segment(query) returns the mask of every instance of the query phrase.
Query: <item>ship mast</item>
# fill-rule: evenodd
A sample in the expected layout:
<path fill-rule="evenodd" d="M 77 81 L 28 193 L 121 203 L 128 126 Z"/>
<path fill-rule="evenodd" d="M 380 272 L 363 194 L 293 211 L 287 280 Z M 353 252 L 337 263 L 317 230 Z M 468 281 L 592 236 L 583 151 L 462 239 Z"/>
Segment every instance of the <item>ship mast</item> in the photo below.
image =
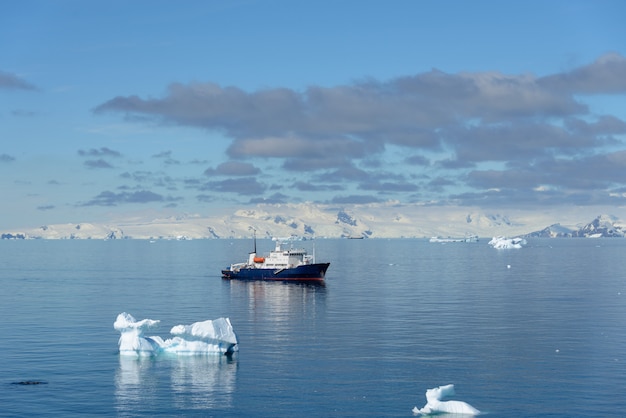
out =
<path fill-rule="evenodd" d="M 254 227 L 250 226 L 249 227 L 248 229 L 253 231 L 254 254 L 258 253 L 257 252 L 256 237 L 256 229 Z"/>

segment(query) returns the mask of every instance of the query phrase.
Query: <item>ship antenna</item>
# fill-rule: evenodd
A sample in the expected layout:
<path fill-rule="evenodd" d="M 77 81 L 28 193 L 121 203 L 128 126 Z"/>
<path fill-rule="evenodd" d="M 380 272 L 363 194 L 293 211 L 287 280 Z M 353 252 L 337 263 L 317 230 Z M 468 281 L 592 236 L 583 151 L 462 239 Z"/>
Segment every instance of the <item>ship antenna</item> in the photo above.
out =
<path fill-rule="evenodd" d="M 248 229 L 253 231 L 253 235 L 254 251 L 255 255 L 257 253 L 256 238 L 256 229 L 250 226 Z"/>

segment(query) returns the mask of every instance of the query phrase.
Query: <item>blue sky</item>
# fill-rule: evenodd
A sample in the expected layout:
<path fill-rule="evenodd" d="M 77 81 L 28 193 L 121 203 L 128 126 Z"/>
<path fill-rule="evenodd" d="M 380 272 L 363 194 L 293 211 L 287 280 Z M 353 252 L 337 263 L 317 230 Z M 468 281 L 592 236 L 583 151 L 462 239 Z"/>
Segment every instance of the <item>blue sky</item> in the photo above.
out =
<path fill-rule="evenodd" d="M 622 1 L 336 1 L 306 2 L 280 1 L 28 1 L 5 3 L 0 14 L 0 190 L 2 197 L 0 229 L 70 222 L 103 222 L 129 216 L 155 216 L 193 213 L 208 215 L 263 203 L 312 202 L 335 205 L 387 202 L 477 206 L 484 208 L 578 206 L 625 206 L 626 195 L 626 4 Z"/>

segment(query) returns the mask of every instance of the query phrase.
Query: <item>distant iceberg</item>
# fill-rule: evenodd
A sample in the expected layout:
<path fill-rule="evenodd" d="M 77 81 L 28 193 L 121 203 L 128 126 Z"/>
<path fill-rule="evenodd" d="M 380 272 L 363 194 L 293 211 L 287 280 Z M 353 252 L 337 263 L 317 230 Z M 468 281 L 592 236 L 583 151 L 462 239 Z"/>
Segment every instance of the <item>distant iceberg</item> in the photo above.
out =
<path fill-rule="evenodd" d="M 449 384 L 426 390 L 426 395 L 427 403 L 422 409 L 414 407 L 412 411 L 415 414 L 433 415 L 440 414 L 455 414 L 475 416 L 480 414 L 480 411 L 465 402 L 452 400 L 448 401 L 444 401 L 441 399 L 455 395 L 454 386 L 453 384 Z"/>
<path fill-rule="evenodd" d="M 499 237 L 494 237 L 487 243 L 497 249 L 517 249 L 522 248 L 522 246 L 527 244 L 527 241 L 524 239 L 519 237 L 511 238 L 510 239 L 502 236 L 497 236 Z"/>
<path fill-rule="evenodd" d="M 229 354 L 238 351 L 238 341 L 228 318 L 221 318 L 199 322 L 189 325 L 176 325 L 169 332 L 176 337 L 164 340 L 158 336 L 147 337 L 143 335 L 145 330 L 158 326 L 160 320 L 145 319 L 138 321 L 131 315 L 125 312 L 119 314 L 114 324 L 114 328 L 120 332 L 119 347 L 120 355 L 131 356 L 153 356 L 163 353 L 170 353 L 180 355 Z"/>
<path fill-rule="evenodd" d="M 432 237 L 430 238 L 429 242 L 434 243 L 455 243 L 459 242 L 466 243 L 474 243 L 479 241 L 478 235 L 467 235 L 461 238 L 449 237 L 446 238 L 438 236 Z"/>

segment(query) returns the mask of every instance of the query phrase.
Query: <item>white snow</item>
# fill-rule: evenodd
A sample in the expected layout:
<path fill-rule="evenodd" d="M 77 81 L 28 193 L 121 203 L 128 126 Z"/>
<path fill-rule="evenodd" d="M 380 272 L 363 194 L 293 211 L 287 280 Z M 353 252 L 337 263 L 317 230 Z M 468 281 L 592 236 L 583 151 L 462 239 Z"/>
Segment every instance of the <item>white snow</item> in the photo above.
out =
<path fill-rule="evenodd" d="M 415 414 L 455 414 L 470 415 L 472 416 L 480 414 L 480 411 L 465 402 L 453 400 L 443 401 L 444 398 L 454 396 L 455 394 L 453 383 L 448 385 L 440 386 L 436 388 L 428 389 L 425 394 L 427 402 L 423 408 L 414 407 L 412 411 Z"/>
<path fill-rule="evenodd" d="M 158 336 L 147 337 L 143 335 L 145 330 L 158 326 L 160 320 L 145 319 L 138 321 L 131 315 L 126 312 L 119 314 L 113 327 L 121 333 L 119 341 L 119 351 L 121 355 L 132 356 L 153 356 L 163 353 L 171 353 L 179 355 L 222 354 L 239 350 L 237 339 L 229 319 L 221 318 L 194 323 L 190 325 L 176 325 L 169 332 L 176 337 L 164 340 Z"/>
<path fill-rule="evenodd" d="M 158 239 L 245 238 L 250 238 L 250 228 L 256 229 L 259 237 L 295 235 L 325 237 L 369 236 L 373 238 L 419 238 L 437 236 L 462 236 L 468 232 L 482 237 L 502 235 L 514 236 L 540 230 L 546 226 L 558 223 L 576 229 L 579 222 L 609 209 L 592 207 L 582 214 L 580 208 L 554 210 L 538 212 L 534 211 L 509 210 L 505 213 L 492 213 L 482 208 L 415 204 L 407 204 L 391 201 L 383 203 L 344 206 L 316 204 L 309 202 L 294 204 L 261 204 L 245 210 L 226 210 L 209 214 L 180 214 L 176 216 L 152 217 L 152 213 L 115 219 L 106 224 L 77 223 L 57 224 L 1 232 L 25 234 L 28 238 L 55 239 L 109 239 L 113 238 Z M 619 218 L 626 219 L 626 208 L 611 208 Z M 341 221 L 338 217 L 340 211 L 352 222 Z"/>
<path fill-rule="evenodd" d="M 513 238 L 508 238 L 501 236 L 497 236 L 499 237 L 494 237 L 487 243 L 497 249 L 517 249 L 522 248 L 522 246 L 527 244 L 527 241 L 525 239 L 517 237 Z"/>

